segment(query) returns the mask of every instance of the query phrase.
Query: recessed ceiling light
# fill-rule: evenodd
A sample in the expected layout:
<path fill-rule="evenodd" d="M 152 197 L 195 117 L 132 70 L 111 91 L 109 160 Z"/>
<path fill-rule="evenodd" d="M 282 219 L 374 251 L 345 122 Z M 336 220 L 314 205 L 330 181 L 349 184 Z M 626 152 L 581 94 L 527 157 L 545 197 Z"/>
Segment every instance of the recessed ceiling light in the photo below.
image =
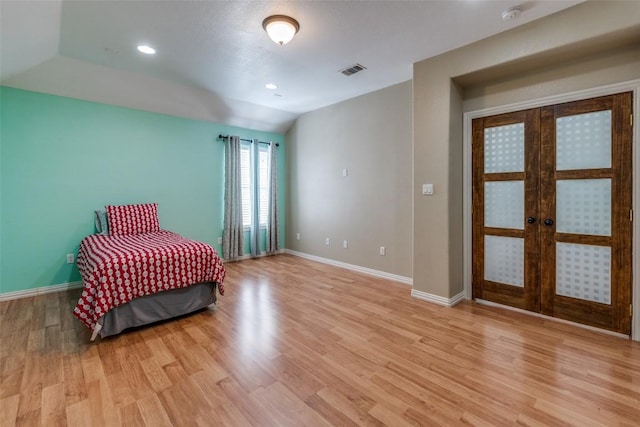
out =
<path fill-rule="evenodd" d="M 267 83 L 265 86 L 265 88 L 272 90 L 273 90 L 277 89 L 277 85 L 276 85 L 273 83 Z"/>
<path fill-rule="evenodd" d="M 156 53 L 156 50 L 153 48 L 147 45 L 138 45 L 136 49 L 142 53 L 143 53 L 151 55 Z"/>

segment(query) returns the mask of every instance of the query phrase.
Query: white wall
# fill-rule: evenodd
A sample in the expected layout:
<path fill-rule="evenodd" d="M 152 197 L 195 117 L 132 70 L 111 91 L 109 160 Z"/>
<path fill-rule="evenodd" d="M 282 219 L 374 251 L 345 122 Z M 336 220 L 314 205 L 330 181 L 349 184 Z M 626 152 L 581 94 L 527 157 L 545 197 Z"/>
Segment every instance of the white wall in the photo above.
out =
<path fill-rule="evenodd" d="M 289 179 L 287 223 L 287 249 L 405 277 L 412 277 L 412 202 L 411 198 L 412 178 L 412 82 L 409 81 L 302 115 L 287 133 Z M 379 256 L 379 246 L 385 246 L 386 256 Z M 342 240 L 348 240 L 348 249 L 343 249 Z M 326 237 L 330 237 L 330 246 L 325 245 Z M 343 177 L 343 169 L 348 169 L 348 176 Z M 298 232 L 301 240 L 295 239 Z"/>

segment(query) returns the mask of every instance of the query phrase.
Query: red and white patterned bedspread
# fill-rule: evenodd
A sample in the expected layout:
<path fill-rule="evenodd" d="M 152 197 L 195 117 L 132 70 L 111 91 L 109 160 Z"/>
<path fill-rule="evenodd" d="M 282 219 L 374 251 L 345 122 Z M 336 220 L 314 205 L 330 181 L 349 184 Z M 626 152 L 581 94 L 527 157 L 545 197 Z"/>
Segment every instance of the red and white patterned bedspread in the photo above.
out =
<path fill-rule="evenodd" d="M 80 246 L 77 262 L 84 284 L 83 292 L 74 310 L 74 315 L 88 327 L 93 330 L 97 320 L 113 308 L 139 297 L 207 281 L 217 282 L 220 295 L 224 294 L 223 281 L 225 277 L 225 269 L 215 249 L 206 243 L 187 239 L 175 233 L 163 230 L 143 234 L 111 236 L 107 235 L 91 235 L 84 238 Z"/>

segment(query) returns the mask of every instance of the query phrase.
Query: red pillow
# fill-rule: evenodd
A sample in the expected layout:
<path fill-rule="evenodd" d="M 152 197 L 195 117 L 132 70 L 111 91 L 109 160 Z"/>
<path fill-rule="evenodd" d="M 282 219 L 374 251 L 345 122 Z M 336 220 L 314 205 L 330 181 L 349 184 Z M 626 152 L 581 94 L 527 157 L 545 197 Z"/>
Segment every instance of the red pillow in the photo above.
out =
<path fill-rule="evenodd" d="M 124 205 L 118 206 L 106 206 L 107 213 L 108 217 L 109 229 L 111 235 L 125 235 L 136 234 L 159 231 L 159 222 L 157 214 L 157 203 L 149 204 Z"/>

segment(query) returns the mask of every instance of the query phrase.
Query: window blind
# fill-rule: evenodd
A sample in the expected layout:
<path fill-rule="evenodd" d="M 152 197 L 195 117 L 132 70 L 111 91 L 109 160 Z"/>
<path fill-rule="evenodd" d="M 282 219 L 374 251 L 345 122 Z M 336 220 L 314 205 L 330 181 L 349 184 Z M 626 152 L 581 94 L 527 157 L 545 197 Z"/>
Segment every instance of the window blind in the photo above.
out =
<path fill-rule="evenodd" d="M 242 203 L 243 227 L 251 227 L 252 210 L 251 195 L 252 195 L 251 180 L 252 171 L 251 170 L 251 150 L 248 144 L 241 145 L 241 181 Z M 259 226 L 266 226 L 268 213 L 269 189 L 268 169 L 269 163 L 269 159 L 268 150 L 261 147 L 259 150 L 258 163 L 258 189 L 256 189 L 259 203 Z"/>

